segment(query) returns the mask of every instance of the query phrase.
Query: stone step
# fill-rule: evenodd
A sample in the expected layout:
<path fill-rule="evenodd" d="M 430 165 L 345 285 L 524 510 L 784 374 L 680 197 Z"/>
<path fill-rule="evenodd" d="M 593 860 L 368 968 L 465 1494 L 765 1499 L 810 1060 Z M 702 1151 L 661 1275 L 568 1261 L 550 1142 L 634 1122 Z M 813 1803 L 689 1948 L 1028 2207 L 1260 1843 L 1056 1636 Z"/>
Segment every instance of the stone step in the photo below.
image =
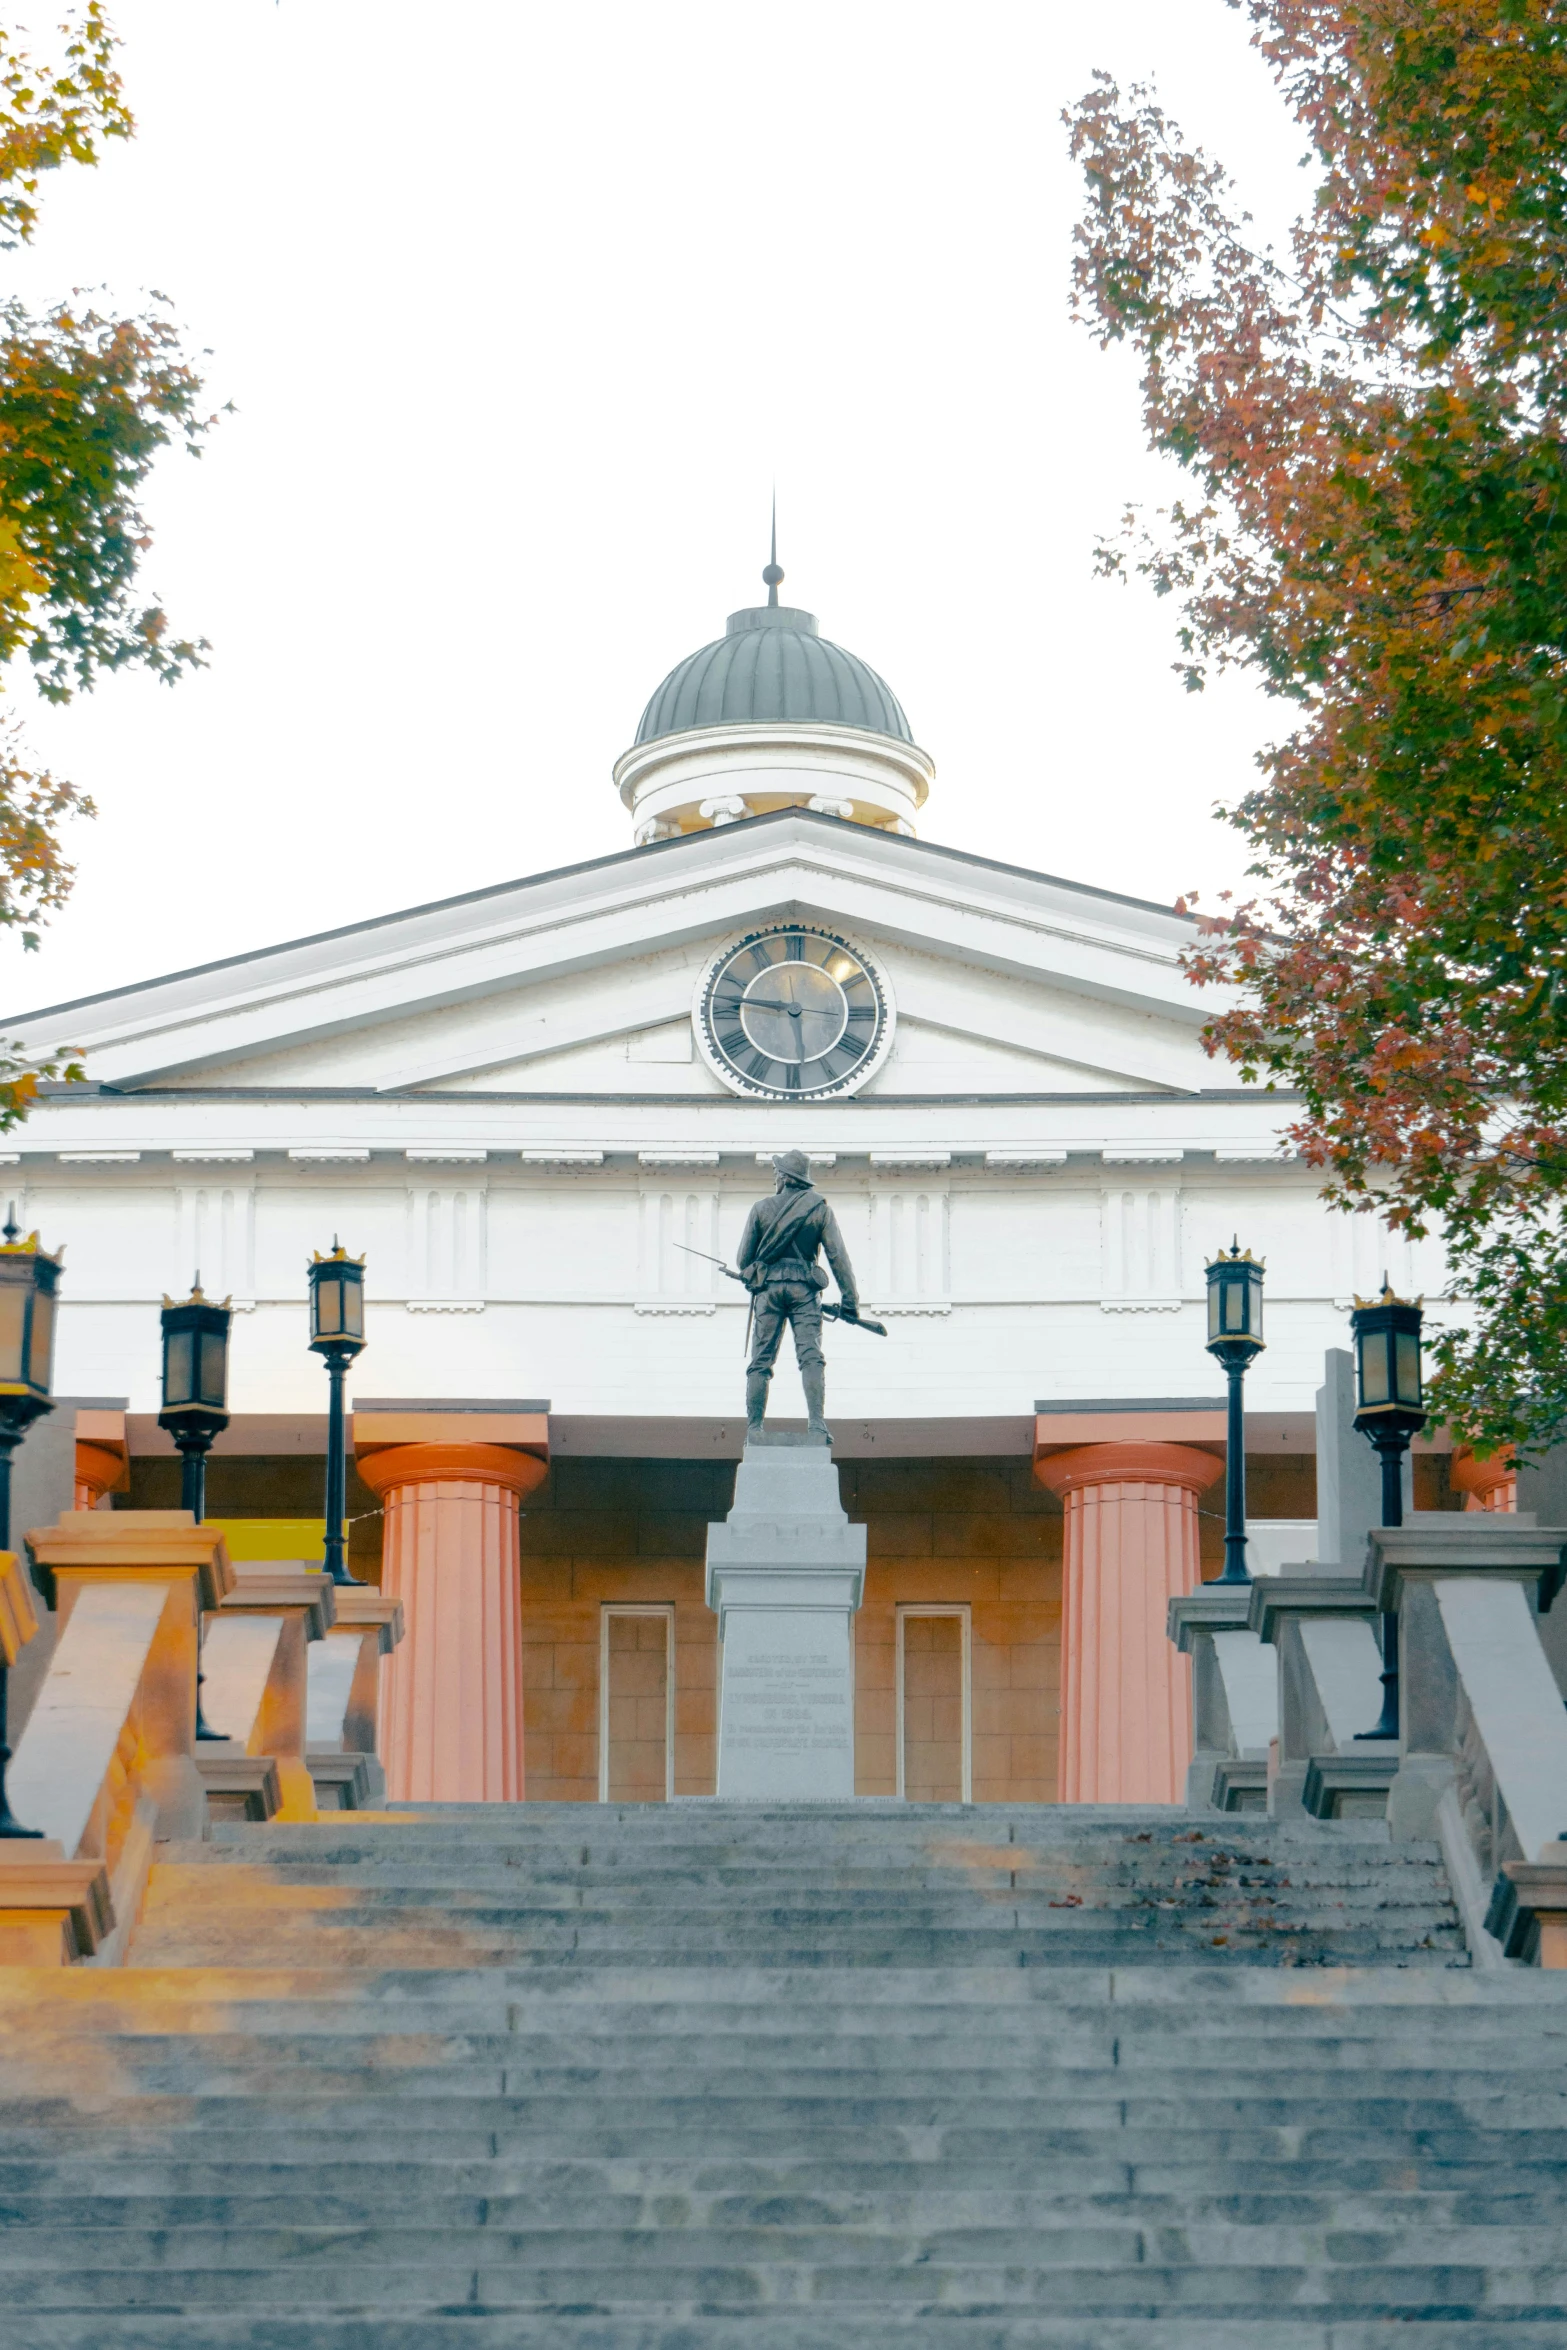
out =
<path fill-rule="evenodd" d="M 1489 2333 L 1476 2323 L 1486 2312 L 1401 2313 L 1395 2321 L 1360 2312 L 1281 2314 L 1277 2306 L 1184 2317 L 1163 2312 L 971 2314 L 956 2310 L 750 2311 L 739 2317 L 530 2313 L 525 2346 L 519 2343 L 515 2317 L 466 2305 L 459 2314 L 431 2311 L 410 2319 L 384 2313 L 347 2317 L 311 2312 L 269 2317 L 262 2332 L 252 2320 L 202 2307 L 189 2314 L 167 2309 L 151 2315 L 11 2315 L 6 2350 L 1393 2350 L 1548 2350 L 1562 2350 L 1567 2312 L 1561 2307 L 1523 2318 L 1507 2313 Z"/>
<path fill-rule="evenodd" d="M 242 1910 L 282 1915 L 345 1906 L 364 1911 L 437 1909 L 524 1917 L 616 1919 L 630 1915 L 669 1923 L 746 1916 L 809 1924 L 918 1918 L 937 1923 L 990 1914 L 1026 1915 L 1045 1923 L 1075 1913 L 1132 1921 L 1154 1909 L 1199 1920 L 1266 1913 L 1301 1920 L 1384 1914 L 1452 1917 L 1451 1905 L 1427 1881 L 1327 1888 L 1292 1885 L 1185 1887 L 1135 1886 L 1058 1888 L 1028 1883 L 979 1887 L 890 1885 L 785 1889 L 772 1884 L 750 1888 L 606 1886 L 543 1886 L 517 1876 L 484 1885 L 333 1878 L 313 1870 L 311 1882 L 246 1888 L 244 1898 L 225 1900 L 222 1881 L 172 1882 L 161 1869 L 149 1887 L 145 1916 L 235 1914 Z"/>
<path fill-rule="evenodd" d="M 296 2093 L 314 2078 L 335 2080 L 348 2071 L 402 2094 L 443 2081 L 455 2091 L 484 2081 L 537 2091 L 584 2082 L 618 2089 L 638 2081 L 690 2079 L 691 2050 L 683 2037 L 664 2047 L 624 2035 L 476 2034 L 433 2049 L 422 2035 L 313 2035 L 294 2041 L 236 2033 L 101 2035 L 95 2043 L 113 2054 L 119 2080 L 142 2092 L 160 2078 L 181 2079 L 194 2072 Z M 1101 2084 L 1118 2092 L 1174 2087 L 1199 2098 L 1221 2083 L 1228 2093 L 1250 2092 L 1279 2080 L 1279 2045 L 1227 2050 L 1223 2069 L 1191 2079 L 1190 2051 L 1126 2039 L 1071 2051 L 1044 2034 L 1021 2035 L 1004 2051 L 994 2035 L 928 2046 L 919 2035 L 856 2035 L 840 2044 L 803 2034 L 747 2037 L 736 2033 L 715 2038 L 702 2078 L 851 2095 L 912 2077 L 942 2095 L 1018 2096 L 1038 2101 Z M 1364 2041 L 1329 2043 L 1311 2040 L 1312 2092 L 1318 2099 L 1375 2085 L 1378 2095 L 1436 2081 L 1465 2096 L 1513 2095 L 1561 2052 L 1550 2040 L 1464 2048 L 1456 2063 L 1433 2067 L 1429 2045 L 1370 2049 Z"/>
<path fill-rule="evenodd" d="M 740 2317 L 760 2307 L 965 2309 L 1220 2310 L 1239 2307 L 1267 2312 L 1304 2303 L 1345 2313 L 1485 2309 L 1495 2318 L 1567 2312 L 1560 2260 L 1544 2259 L 1518 2266 L 1412 2257 L 1395 2265 L 1377 2242 L 1360 2261 L 1346 2257 L 1325 2267 L 1269 2260 L 1262 2251 L 1221 2266 L 1138 2258 L 1132 2240 L 1107 2247 L 1104 2263 L 1083 2259 L 922 2257 L 888 2258 L 880 2245 L 860 2238 L 837 2261 L 790 2260 L 785 2249 L 748 2259 L 743 2235 L 727 2257 L 703 2259 L 704 2244 L 687 2249 L 650 2230 L 538 2263 L 500 2241 L 467 2260 L 456 2247 L 412 2261 L 360 2253 L 330 2232 L 299 2229 L 273 2246 L 234 2244 L 233 2264 L 166 2261 L 143 2271 L 117 2257 L 102 2269 L 86 2265 L 63 2243 L 48 2266 L 2 2271 L 10 2310 L 198 2307 L 220 2287 L 223 2298 L 265 2313 L 301 2308 L 356 2310 L 462 2307 L 558 2312 L 632 2307 L 669 2314 L 728 2311 Z"/>
<path fill-rule="evenodd" d="M 864 2161 L 867 2125 L 932 2148 L 930 2158 L 960 2176 L 976 2158 L 1005 2156 L 1042 2174 L 1055 2165 L 1068 2175 L 1079 2160 L 1115 2161 L 1142 2174 L 1180 2155 L 1188 2164 L 1247 2163 L 1287 2170 L 1298 2150 L 1318 2162 L 1352 2160 L 1373 2130 L 1389 2164 L 1399 2162 L 1413 2183 L 1419 2161 L 1512 2164 L 1520 2130 L 1529 2136 L 1524 2160 L 1567 2162 L 1567 2131 L 1539 2115 L 1488 2130 L 1442 2110 L 1387 2111 L 1370 2097 L 1362 2105 L 1303 2122 L 1287 2112 L 1222 2113 L 1182 2124 L 1179 2104 L 1138 2112 L 1123 2123 L 1115 2113 L 1020 2127 L 973 2117 L 961 2124 L 914 2099 L 866 2114 L 823 2112 L 804 2100 L 797 2110 L 717 2108 L 704 2132 L 699 2098 L 685 2112 L 667 2115 L 653 2099 L 618 2118 L 573 2119 L 570 2105 L 517 2104 L 505 2111 L 473 2102 L 435 2116 L 397 2115 L 398 2142 L 407 2162 L 526 2161 L 546 2128 L 559 2161 L 579 2165 L 632 2160 L 653 2131 L 663 2159 L 683 2172 L 702 2161 Z M 162 2111 L 152 2099 L 142 2128 L 107 2127 L 97 2133 L 120 2152 L 191 2161 L 199 2144 L 225 2163 L 241 2158 L 294 2166 L 316 2159 L 322 2119 L 304 2107 L 289 2119 L 260 2115 L 252 2102 L 179 2099 Z M 12 2114 L 5 2121 L 15 2151 L 51 2158 L 67 2140 L 57 2113 Z M 387 2109 L 371 2100 L 340 2098 L 333 2105 L 334 2126 L 370 2135 L 388 2126 Z M 89 2149 L 94 2133 L 82 2131 L 75 2142 Z"/>
<path fill-rule="evenodd" d="M 973 1928 L 880 1935 L 771 1939 L 763 1932 L 736 1933 L 700 1953 L 700 1965 L 715 1972 L 735 1964 L 758 1970 L 908 1967 L 1013 1968 L 1096 1965 L 1108 1968 L 1175 1961 L 1186 1964 L 1342 1967 L 1387 1961 L 1410 1967 L 1468 1968 L 1468 1951 L 1447 1933 L 1414 1944 L 1391 1929 L 1235 1929 L 1214 1935 L 1153 1929 L 1121 1937 L 1090 1931 L 1069 1935 L 1023 1927 Z M 281 1927 L 258 1949 L 219 1930 L 204 1935 L 183 1927 L 137 1939 L 132 1965 L 238 1966 L 248 1954 L 259 1967 L 316 1966 L 328 1957 L 339 1966 L 549 1968 L 692 1967 L 692 1952 L 679 1943 L 612 1932 L 506 1933 L 487 1927 L 360 1928 L 326 1920 L 307 1927 Z"/>
<path fill-rule="evenodd" d="M 1391 2341 L 1442 2350 L 1494 2350 L 1492 2336 L 1476 2334 L 1473 2311 L 1401 2318 L 1396 2335 L 1375 2314 L 1280 2313 L 1276 2307 L 1214 2316 L 1157 2318 L 1136 2309 L 1108 2314 L 929 2311 L 811 2312 L 757 2309 L 738 2316 L 634 2317 L 586 2313 L 530 2315 L 526 2350 L 745 2350 L 906 2350 L 933 2342 L 966 2350 L 1157 2350 L 1296 2350 L 1387 2350 Z M 226 2350 L 344 2350 L 435 2350 L 436 2345 L 479 2343 L 482 2350 L 516 2350 L 515 2319 L 468 2306 L 459 2314 L 432 2312 L 409 2323 L 381 2314 L 365 2318 L 309 2313 L 269 2320 L 264 2337 L 208 2310 L 190 2317 L 18 2318 L 15 2350 L 70 2350 L 88 2342 L 104 2350 L 165 2340 Z M 1560 2314 L 1505 2319 L 1507 2350 L 1561 2350 Z"/>
<path fill-rule="evenodd" d="M 234 1824 L 211 1845 L 161 1855 L 127 1970 L 7 1983 L 0 2040 L 0 2350 L 447 2350 L 894 2350 L 1457 2350 L 1567 2345 L 1559 2183 L 1567 2165 L 1567 1981 L 1474 1971 L 1435 1848 L 1392 1847 L 1383 1824 L 1213 1832 L 1172 1811 L 1048 1815 L 1021 1808 L 1017 1807 L 506 1807 L 289 1829 Z"/>
<path fill-rule="evenodd" d="M 1494 2159 L 1425 2164 L 1426 2184 L 1390 2188 L 1386 2163 L 1356 2167 L 1304 2155 L 1272 2164 L 1205 2165 L 1200 2187 L 1181 2166 L 1076 2159 L 1055 2171 L 1039 2165 L 1025 2191 L 1003 2165 L 971 2153 L 957 2166 L 828 2160 L 727 2166 L 723 2180 L 699 2162 L 672 2162 L 636 2183 L 625 2160 L 608 2165 L 490 2158 L 477 2162 L 358 2162 L 354 2176 L 317 2158 L 284 2165 L 233 2155 L 217 2184 L 206 2165 L 168 2160 L 127 2187 L 112 2143 L 94 2156 L 47 2165 L 4 2165 L 6 2228 L 48 2223 L 86 2227 L 295 2226 L 303 2217 L 355 2230 L 400 2222 L 523 2229 L 552 2222 L 619 2227 L 672 2219 L 672 2196 L 694 2216 L 720 2214 L 757 2225 L 789 2224 L 802 2209 L 857 2220 L 875 2204 L 891 2224 L 925 2230 L 944 2224 L 1063 2225 L 1125 2217 L 1149 2225 L 1221 2222 L 1255 2228 L 1308 2225 L 1363 2230 L 1560 2225 L 1560 2161 L 1518 2157 L 1499 2185 Z"/>

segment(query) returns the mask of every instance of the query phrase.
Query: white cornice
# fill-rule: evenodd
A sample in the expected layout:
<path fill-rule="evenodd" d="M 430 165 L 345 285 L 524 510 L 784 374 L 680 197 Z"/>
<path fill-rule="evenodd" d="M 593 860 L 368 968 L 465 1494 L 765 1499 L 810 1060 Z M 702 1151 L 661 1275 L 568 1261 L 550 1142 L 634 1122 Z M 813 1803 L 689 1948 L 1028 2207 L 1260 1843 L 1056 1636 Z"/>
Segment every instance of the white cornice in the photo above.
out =
<path fill-rule="evenodd" d="M 504 891 L 498 896 L 412 912 L 363 930 L 312 941 L 12 1022 L 34 1047 L 53 1043 L 57 1026 L 90 1053 L 95 1074 L 117 1082 L 143 1082 L 244 1058 L 670 947 L 795 906 L 975 963 L 1154 1011 L 1192 1027 L 1205 1015 L 1179 973 L 1176 958 L 1190 926 L 1155 910 L 860 828 L 797 814 L 728 828 Z"/>

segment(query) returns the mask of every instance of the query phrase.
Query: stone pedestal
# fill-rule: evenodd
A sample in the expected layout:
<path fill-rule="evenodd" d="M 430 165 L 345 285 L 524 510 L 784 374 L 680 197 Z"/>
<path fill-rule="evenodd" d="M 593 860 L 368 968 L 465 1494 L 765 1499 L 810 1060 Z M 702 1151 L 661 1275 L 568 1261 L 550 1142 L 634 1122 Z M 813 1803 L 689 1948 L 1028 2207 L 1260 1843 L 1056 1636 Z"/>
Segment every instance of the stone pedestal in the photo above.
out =
<path fill-rule="evenodd" d="M 719 1616 L 720 1666 L 717 1793 L 721 1798 L 850 1798 L 854 1792 L 853 1616 L 863 1599 L 867 1534 L 842 1511 L 830 1448 L 819 1438 L 782 1433 L 748 1441 L 737 1475 L 734 1506 L 727 1520 L 708 1527 L 707 1602 Z"/>
<path fill-rule="evenodd" d="M 1082 1446 L 1036 1460 L 1035 1475 L 1063 1498 L 1066 1518 L 1059 1799 L 1064 1802 L 1184 1803 L 1193 1742 L 1190 1666 L 1166 1638 L 1169 1600 L 1193 1591 L 1199 1582 L 1197 1496 L 1223 1474 L 1222 1459 L 1191 1447 L 1162 1442 L 1112 1442 Z"/>

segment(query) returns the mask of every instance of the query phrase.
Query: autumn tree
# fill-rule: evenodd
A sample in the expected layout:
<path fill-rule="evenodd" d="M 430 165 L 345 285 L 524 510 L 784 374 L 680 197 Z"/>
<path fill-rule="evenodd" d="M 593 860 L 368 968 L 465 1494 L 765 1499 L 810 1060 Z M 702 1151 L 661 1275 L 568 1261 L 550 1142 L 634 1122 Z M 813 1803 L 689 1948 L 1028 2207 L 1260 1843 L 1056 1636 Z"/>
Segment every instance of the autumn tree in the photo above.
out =
<path fill-rule="evenodd" d="M 170 681 L 201 659 L 198 643 L 172 637 L 164 612 L 138 592 L 138 567 L 151 540 L 137 497 L 158 451 L 178 439 L 195 453 L 210 420 L 199 413 L 201 388 L 161 299 L 139 315 L 115 318 L 75 296 L 37 317 L 13 295 L 0 302 L 0 693 L 27 675 L 44 698 L 63 703 L 110 671 L 134 664 Z M 115 64 L 116 39 L 97 0 L 63 23 L 58 63 L 28 55 L 14 31 L 0 24 L 0 248 L 12 249 L 33 239 L 42 177 L 66 163 L 95 164 L 108 140 L 130 137 L 134 129 Z M 65 900 L 74 875 L 61 845 L 61 822 L 93 811 L 77 787 L 35 766 L 15 716 L 0 720 L 0 927 L 20 928 L 25 945 L 36 945 L 38 923 Z M 56 1074 L 0 1053 L 0 1131 L 23 1115 L 41 1074 Z"/>
<path fill-rule="evenodd" d="M 1099 559 L 1179 600 L 1179 665 L 1193 690 L 1225 664 L 1245 665 L 1291 714 L 1253 789 L 1224 812 L 1250 845 L 1255 895 L 1223 915 L 1204 910 L 1190 967 L 1196 980 L 1239 987 L 1206 1031 L 1210 1049 L 1296 1097 L 1288 1132 L 1338 1205 L 1444 1235 L 1463 1312 L 1437 1338 L 1436 1399 L 1454 1429 L 1484 1445 L 1543 1446 L 1567 1428 L 1567 473 L 1567 21 L 1559 0 L 1228 0 L 1245 9 L 1315 160 L 1311 199 L 1284 254 L 1260 247 L 1221 165 L 1186 144 L 1151 92 L 1100 78 L 1067 117 L 1089 189 L 1075 263 L 1079 313 L 1100 339 L 1138 354 L 1148 440 L 1189 475 L 1193 492 L 1147 526 L 1135 513 Z"/>

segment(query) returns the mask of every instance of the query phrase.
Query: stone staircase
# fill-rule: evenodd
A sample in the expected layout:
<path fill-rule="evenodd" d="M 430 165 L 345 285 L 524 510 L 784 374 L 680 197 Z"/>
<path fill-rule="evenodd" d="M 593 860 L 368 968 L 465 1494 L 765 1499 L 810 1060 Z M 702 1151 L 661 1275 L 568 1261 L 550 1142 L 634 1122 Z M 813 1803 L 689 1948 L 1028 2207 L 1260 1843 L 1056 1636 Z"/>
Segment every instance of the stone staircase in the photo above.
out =
<path fill-rule="evenodd" d="M 0 2346 L 12 2350 L 936 2350 L 1562 2350 L 1567 2341 L 1567 1977 L 1473 1970 L 1435 1848 L 1390 1845 L 1381 1824 L 1198 1820 L 1167 1811 L 690 1803 L 651 1808 L 449 1807 L 305 1827 L 227 1827 L 157 1866 L 128 1968 L 0 1978 Z"/>

